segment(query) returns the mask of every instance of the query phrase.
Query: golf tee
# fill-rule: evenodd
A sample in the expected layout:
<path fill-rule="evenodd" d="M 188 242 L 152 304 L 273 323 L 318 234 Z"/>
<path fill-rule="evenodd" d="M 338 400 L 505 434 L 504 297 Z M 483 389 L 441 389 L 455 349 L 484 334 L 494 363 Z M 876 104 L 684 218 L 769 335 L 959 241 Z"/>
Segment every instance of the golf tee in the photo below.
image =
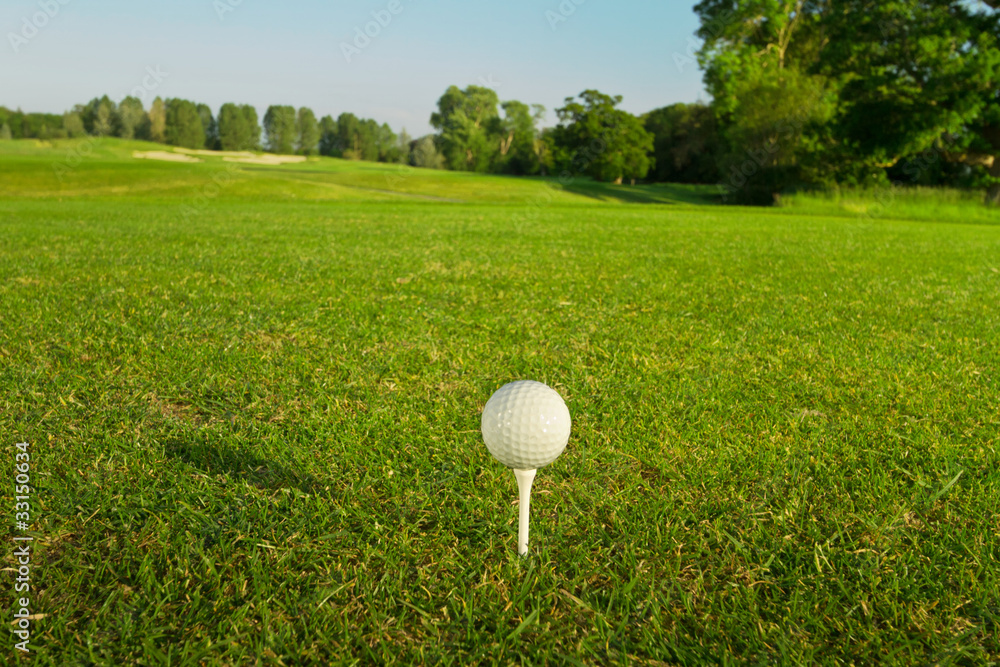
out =
<path fill-rule="evenodd" d="M 532 484 L 536 473 L 536 469 L 524 470 L 519 470 L 515 469 L 514 472 L 517 482 L 519 491 L 519 520 L 518 543 L 518 551 L 521 556 L 526 555 L 529 536 L 530 498 Z"/>

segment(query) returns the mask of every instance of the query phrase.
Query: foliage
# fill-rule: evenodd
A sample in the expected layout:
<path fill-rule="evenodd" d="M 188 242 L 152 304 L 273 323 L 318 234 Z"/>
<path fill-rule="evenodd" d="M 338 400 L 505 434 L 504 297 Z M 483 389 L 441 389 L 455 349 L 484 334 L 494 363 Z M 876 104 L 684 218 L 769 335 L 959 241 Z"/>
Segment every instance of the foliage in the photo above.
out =
<path fill-rule="evenodd" d="M 296 140 L 295 144 L 297 152 L 304 155 L 313 155 L 317 154 L 320 137 L 320 132 L 318 123 L 314 113 L 310 108 L 303 107 L 298 110 L 296 121 Z"/>
<path fill-rule="evenodd" d="M 499 148 L 494 167 L 494 172 L 518 175 L 534 175 L 540 171 L 538 152 L 539 135 L 536 126 L 544 115 L 546 109 L 541 105 L 528 105 L 515 100 L 509 100 L 500 104 L 505 116 L 499 120 Z"/>
<path fill-rule="evenodd" d="M 433 135 L 428 135 L 421 138 L 416 141 L 412 151 L 412 163 L 415 167 L 434 169 L 443 169 L 445 166 L 444 157 L 438 153 Z"/>
<path fill-rule="evenodd" d="M 258 120 L 256 109 L 251 105 L 243 104 L 225 103 L 220 109 L 218 121 L 219 145 L 222 151 L 240 151 L 255 150 L 259 149 L 261 129 Z"/>
<path fill-rule="evenodd" d="M 649 112 L 643 116 L 644 128 L 654 136 L 653 157 L 656 165 L 652 175 L 653 180 L 664 182 L 689 183 L 715 183 L 719 181 L 720 175 L 717 163 L 719 149 L 718 134 L 713 108 L 703 104 L 692 104 L 678 103 Z"/>
<path fill-rule="evenodd" d="M 556 166 L 569 173 L 584 173 L 599 181 L 621 182 L 623 178 L 636 179 L 644 178 L 652 165 L 653 135 L 644 129 L 640 120 L 628 112 L 615 108 L 622 100 L 621 96 L 609 96 L 594 90 L 586 90 L 579 95 L 581 102 L 570 97 L 565 99 L 565 106 L 556 110 L 562 126 L 553 136 L 559 147 L 562 164 Z"/>
<path fill-rule="evenodd" d="M 165 143 L 192 149 L 204 149 L 206 135 L 201 116 L 195 103 L 187 100 L 176 98 L 166 99 L 165 108 Z"/>
<path fill-rule="evenodd" d="M 153 101 L 148 112 L 149 124 L 149 140 L 155 142 L 162 143 L 166 143 L 166 104 L 158 95 Z"/>
<path fill-rule="evenodd" d="M 143 138 L 148 131 L 144 126 L 149 122 L 141 100 L 132 96 L 127 96 L 118 106 L 115 121 L 115 135 L 124 139 Z"/>
<path fill-rule="evenodd" d="M 269 152 L 280 154 L 292 154 L 296 137 L 296 109 L 291 106 L 272 105 L 267 109 L 263 121 L 264 132 L 266 137 L 265 144 Z"/>
<path fill-rule="evenodd" d="M 339 135 L 337 123 L 330 115 L 326 115 L 319 121 L 319 131 L 320 135 L 319 144 L 319 154 L 326 156 L 339 156 Z"/>
<path fill-rule="evenodd" d="M 217 122 L 213 115 L 209 105 L 199 103 L 196 108 L 204 131 L 204 147 L 208 149 L 219 150 L 219 130 Z"/>
<path fill-rule="evenodd" d="M 499 129 L 498 98 L 495 91 L 485 87 L 471 85 L 463 90 L 451 85 L 438 101 L 438 110 L 431 115 L 430 124 L 440 132 L 439 147 L 447 168 L 455 170 L 485 172 L 490 170 L 495 155 L 498 151 Z"/>

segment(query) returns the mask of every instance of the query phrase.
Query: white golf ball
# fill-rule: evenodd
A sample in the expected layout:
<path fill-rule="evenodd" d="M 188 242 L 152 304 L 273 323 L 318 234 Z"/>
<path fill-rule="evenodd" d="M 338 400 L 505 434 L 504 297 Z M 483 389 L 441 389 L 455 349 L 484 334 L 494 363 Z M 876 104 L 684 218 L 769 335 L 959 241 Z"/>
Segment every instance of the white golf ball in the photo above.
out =
<path fill-rule="evenodd" d="M 491 396 L 483 410 L 481 428 L 484 441 L 492 455 L 506 466 L 520 470 L 529 470 L 542 467 L 554 461 L 565 449 L 571 431 L 571 418 L 566 404 L 557 392 L 543 383 L 532 381 L 516 381 L 504 385 Z"/>

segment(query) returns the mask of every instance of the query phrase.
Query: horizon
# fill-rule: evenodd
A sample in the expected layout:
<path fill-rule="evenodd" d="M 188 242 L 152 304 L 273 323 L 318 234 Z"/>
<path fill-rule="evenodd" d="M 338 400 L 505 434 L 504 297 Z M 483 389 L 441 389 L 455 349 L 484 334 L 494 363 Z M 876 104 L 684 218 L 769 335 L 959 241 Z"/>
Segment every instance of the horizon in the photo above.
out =
<path fill-rule="evenodd" d="M 116 104 L 139 88 L 145 109 L 155 97 L 187 99 L 209 105 L 215 115 L 223 103 L 252 104 L 262 117 L 268 106 L 282 104 L 311 108 L 319 117 L 349 112 L 417 137 L 433 132 L 428 119 L 448 86 L 479 85 L 495 89 L 501 99 L 546 106 L 543 128 L 557 124 L 555 109 L 587 88 L 623 97 L 620 108 L 637 115 L 678 102 L 707 101 L 700 70 L 691 56 L 698 43 L 693 36 L 698 23 L 691 6 L 641 7 L 635 2 L 614 5 L 593 0 L 555 0 L 540 7 L 520 0 L 496 8 L 482 2 L 467 7 L 457 1 L 373 0 L 348 8 L 323 7 L 317 0 L 302 0 L 279 8 L 250 0 L 180 0 L 171 6 L 138 6 L 118 0 L 22 0 L 0 9 L 0 24 L 5 44 L 0 50 L 0 105 L 29 112 L 62 113 L 107 94 Z"/>

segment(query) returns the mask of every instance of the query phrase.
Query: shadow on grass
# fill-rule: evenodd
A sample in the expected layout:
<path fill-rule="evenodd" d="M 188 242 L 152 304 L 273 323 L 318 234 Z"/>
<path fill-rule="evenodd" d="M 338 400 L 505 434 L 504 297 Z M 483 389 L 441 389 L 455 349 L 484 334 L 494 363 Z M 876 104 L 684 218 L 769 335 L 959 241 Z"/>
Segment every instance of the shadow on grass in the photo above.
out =
<path fill-rule="evenodd" d="M 295 487 L 304 493 L 311 493 L 322 487 L 313 476 L 278 463 L 274 458 L 264 458 L 242 447 L 233 448 L 206 442 L 202 439 L 194 440 L 183 440 L 175 435 L 161 441 L 166 453 L 183 461 L 192 467 L 210 474 L 224 474 L 235 480 L 243 480 L 258 488 L 272 490 Z"/>
<path fill-rule="evenodd" d="M 552 185 L 567 192 L 604 201 L 615 201 L 623 203 L 674 205 L 678 204 L 701 205 L 717 205 L 721 203 L 715 192 L 714 186 L 706 185 L 676 184 L 655 184 L 619 185 L 588 180 L 580 180 L 567 184 L 560 184 L 555 180 Z"/>

